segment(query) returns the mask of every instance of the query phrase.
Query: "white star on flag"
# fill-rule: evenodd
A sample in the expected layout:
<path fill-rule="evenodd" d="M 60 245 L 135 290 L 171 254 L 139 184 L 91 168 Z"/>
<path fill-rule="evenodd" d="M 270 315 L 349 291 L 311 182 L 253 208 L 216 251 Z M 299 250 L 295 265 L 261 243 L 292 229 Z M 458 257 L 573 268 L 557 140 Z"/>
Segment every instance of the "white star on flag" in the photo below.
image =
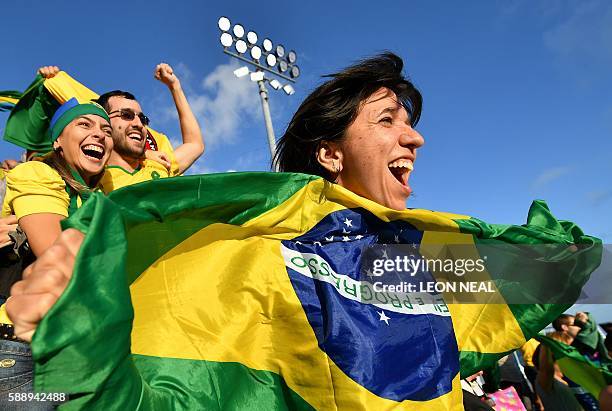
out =
<path fill-rule="evenodd" d="M 347 227 L 352 227 L 352 220 L 351 220 L 347 218 L 345 218 L 344 223 Z"/>
<path fill-rule="evenodd" d="M 299 241 L 296 241 L 295 243 L 296 245 L 300 245 L 303 244 Z"/>
<path fill-rule="evenodd" d="M 377 312 L 379 315 L 379 321 L 384 321 L 388 326 L 390 318 L 386 316 L 385 312 L 383 311 Z"/>
<path fill-rule="evenodd" d="M 374 276 L 372 271 L 371 269 L 367 269 L 366 271 L 366 275 L 369 277 L 373 277 Z"/>
<path fill-rule="evenodd" d="M 342 233 L 344 234 L 348 234 L 351 232 L 343 228 Z"/>
<path fill-rule="evenodd" d="M 399 237 L 398 235 L 394 235 L 394 239 L 395 243 L 399 243 L 400 241 L 399 242 Z"/>
<path fill-rule="evenodd" d="M 350 238 L 347 236 L 343 236 L 342 241 L 345 242 L 350 241 Z"/>
<path fill-rule="evenodd" d="M 356 238 L 354 239 L 358 240 L 364 237 L 362 235 L 358 235 L 354 237 Z"/>
<path fill-rule="evenodd" d="M 325 240 L 328 242 L 332 242 L 334 241 L 334 237 L 332 236 L 328 237 L 325 237 Z"/>
<path fill-rule="evenodd" d="M 385 249 L 384 251 L 383 249 L 382 258 L 388 259 L 387 251 Z"/>
<path fill-rule="evenodd" d="M 320 246 L 322 245 L 320 242 L 316 241 L 312 244 Z"/>

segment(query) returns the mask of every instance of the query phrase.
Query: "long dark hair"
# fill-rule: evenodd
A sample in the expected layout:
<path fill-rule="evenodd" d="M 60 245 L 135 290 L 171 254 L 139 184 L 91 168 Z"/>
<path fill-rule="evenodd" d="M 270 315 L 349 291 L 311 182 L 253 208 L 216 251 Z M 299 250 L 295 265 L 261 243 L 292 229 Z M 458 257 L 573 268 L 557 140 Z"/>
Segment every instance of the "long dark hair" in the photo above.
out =
<path fill-rule="evenodd" d="M 320 142 L 344 139 L 346 131 L 358 115 L 362 102 L 382 87 L 386 87 L 395 93 L 409 114 L 412 126 L 417 125 L 422 109 L 422 96 L 412 83 L 402 75 L 403 62 L 400 57 L 389 51 L 361 61 L 337 73 L 327 75 L 330 79 L 318 87 L 303 101 L 290 122 L 283 136 L 279 140 L 273 163 L 278 165 L 279 171 L 304 173 L 318 175 L 331 180 L 333 176 L 317 162 L 316 155 Z"/>
<path fill-rule="evenodd" d="M 68 187 L 75 193 L 80 194 L 91 190 L 91 188 L 96 187 L 104 174 L 104 170 L 100 173 L 90 178 L 89 186 L 82 184 L 74 178 L 70 170 L 70 167 L 61 153 L 61 148 L 57 148 L 43 161 L 48 165 L 57 171 Z"/>

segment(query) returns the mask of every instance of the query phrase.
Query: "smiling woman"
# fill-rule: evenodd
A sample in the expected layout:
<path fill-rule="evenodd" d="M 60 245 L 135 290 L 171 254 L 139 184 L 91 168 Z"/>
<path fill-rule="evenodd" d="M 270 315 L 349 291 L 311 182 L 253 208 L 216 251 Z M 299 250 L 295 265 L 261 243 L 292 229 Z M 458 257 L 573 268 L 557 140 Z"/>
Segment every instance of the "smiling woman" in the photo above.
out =
<path fill-rule="evenodd" d="M 113 147 L 109 117 L 102 107 L 94 103 L 81 104 L 75 99 L 71 99 L 61 106 L 53 116 L 49 128 L 50 138 L 53 143 L 53 151 L 39 161 L 30 161 L 16 167 L 7 176 L 7 189 L 2 211 L 2 215 L 17 215 L 19 225 L 26 235 L 33 253 L 37 256 L 43 253 L 55 240 L 61 231 L 60 221 L 76 210 L 88 195 L 91 189 L 95 188 L 102 176 Z"/>
<path fill-rule="evenodd" d="M 95 103 L 80 104 L 76 99 L 71 99 L 58 108 L 51 120 L 48 137 L 53 144 L 53 151 L 38 161 L 29 161 L 14 168 L 7 175 L 7 188 L 2 210 L 2 216 L 16 215 L 20 229 L 26 235 L 32 254 L 19 255 L 23 268 L 30 261 L 44 252 L 54 243 L 61 233 L 60 221 L 74 212 L 88 196 L 91 190 L 96 187 L 102 176 L 113 147 L 109 116 L 102 107 Z M 33 368 L 30 346 L 15 337 L 12 323 L 6 314 L 5 303 L 0 308 L 0 355 L 9 367 L 0 367 L 0 409 L 13 408 L 10 399 L 11 395 L 33 395 L 32 374 Z M 38 403 L 35 408 L 40 410 L 55 409 L 59 402 Z M 4 302 L 4 296 L 9 294 L 3 288 L 0 292 L 0 302 Z M 65 262 L 58 256 L 57 261 Z"/>
<path fill-rule="evenodd" d="M 371 200 L 392 209 L 404 210 L 411 191 L 408 181 L 416 158 L 417 149 L 424 144 L 424 138 L 414 129 L 420 117 L 422 102 L 421 93 L 402 75 L 403 61 L 396 54 L 387 53 L 362 61 L 338 73 L 330 75 L 331 79 L 320 86 L 306 98 L 297 111 L 280 141 L 275 159 L 281 171 L 306 173 L 319 175 Z"/>

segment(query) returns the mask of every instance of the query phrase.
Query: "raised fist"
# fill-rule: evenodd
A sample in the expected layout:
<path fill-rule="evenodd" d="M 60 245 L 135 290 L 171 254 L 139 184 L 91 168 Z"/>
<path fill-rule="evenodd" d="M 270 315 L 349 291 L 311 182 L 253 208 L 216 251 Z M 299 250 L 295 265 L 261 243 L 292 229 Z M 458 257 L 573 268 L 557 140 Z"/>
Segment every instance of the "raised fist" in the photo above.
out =
<path fill-rule="evenodd" d="M 171 66 L 165 63 L 161 63 L 156 66 L 154 75 L 156 79 L 167 85 L 169 87 L 179 83 L 178 79 L 175 75 Z"/>
<path fill-rule="evenodd" d="M 41 75 L 45 78 L 51 78 L 58 74 L 60 70 L 58 66 L 43 66 L 38 69 L 37 73 Z"/>

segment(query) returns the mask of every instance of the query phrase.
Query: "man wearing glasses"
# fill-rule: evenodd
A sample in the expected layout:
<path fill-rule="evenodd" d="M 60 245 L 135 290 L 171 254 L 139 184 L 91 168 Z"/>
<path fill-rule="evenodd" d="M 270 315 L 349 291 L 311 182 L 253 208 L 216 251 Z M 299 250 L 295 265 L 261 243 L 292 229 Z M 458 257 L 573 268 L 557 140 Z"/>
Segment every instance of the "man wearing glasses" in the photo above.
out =
<path fill-rule="evenodd" d="M 100 183 L 102 190 L 106 193 L 125 186 L 154 179 L 183 174 L 204 152 L 204 143 L 200 127 L 189 105 L 178 78 L 168 64 L 162 63 L 156 66 L 154 77 L 167 86 L 173 98 L 177 110 L 182 136 L 183 144 L 173 150 L 166 139 L 156 139 L 148 128 L 149 118 L 143 114 L 140 104 L 130 92 L 115 90 L 101 95 L 96 101 L 108 112 L 111 121 L 114 149 L 109 160 L 105 174 Z M 46 78 L 54 77 L 59 71 L 59 67 L 47 66 L 39 69 L 39 73 Z"/>
<path fill-rule="evenodd" d="M 149 123 L 148 117 L 144 115 L 138 102 L 131 93 L 117 90 L 101 95 L 97 101 L 108 111 L 111 122 L 113 139 L 115 146 L 110 158 L 106 172 L 100 184 L 104 192 L 109 192 L 121 187 L 148 180 L 182 174 L 200 157 L 204 150 L 204 143 L 199 125 L 191 109 L 183 91 L 179 80 L 169 65 L 162 63 L 155 68 L 155 78 L 167 86 L 173 98 L 177 111 L 183 140 L 183 144 L 172 152 L 171 148 L 159 147 L 146 127 Z"/>

